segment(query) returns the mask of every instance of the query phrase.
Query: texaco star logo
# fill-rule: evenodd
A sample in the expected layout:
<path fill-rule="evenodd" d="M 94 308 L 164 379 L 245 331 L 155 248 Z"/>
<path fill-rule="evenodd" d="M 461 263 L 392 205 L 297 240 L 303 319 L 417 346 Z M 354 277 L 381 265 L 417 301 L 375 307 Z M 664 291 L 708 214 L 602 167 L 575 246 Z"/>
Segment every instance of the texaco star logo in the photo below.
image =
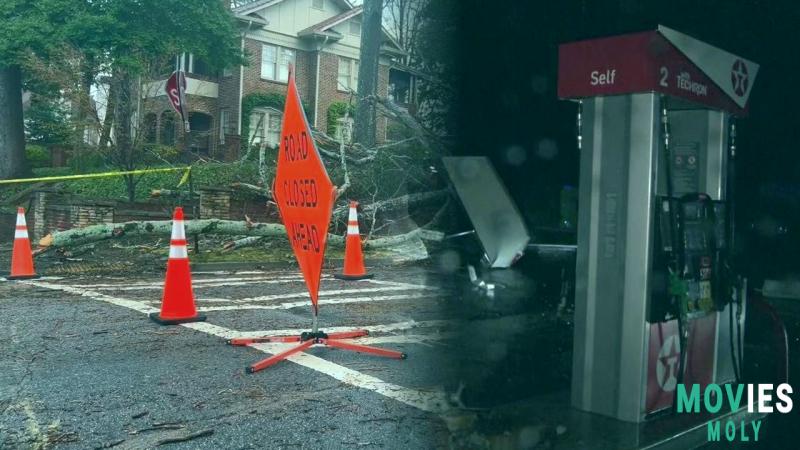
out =
<path fill-rule="evenodd" d="M 677 383 L 678 362 L 680 357 L 678 341 L 677 335 L 673 335 L 666 338 L 659 352 L 656 369 L 657 381 L 662 390 L 666 392 L 670 392 L 675 390 Z"/>
<path fill-rule="evenodd" d="M 731 81 L 734 92 L 740 97 L 744 96 L 747 91 L 749 82 L 749 77 L 746 65 L 742 60 L 737 59 L 732 66 Z"/>

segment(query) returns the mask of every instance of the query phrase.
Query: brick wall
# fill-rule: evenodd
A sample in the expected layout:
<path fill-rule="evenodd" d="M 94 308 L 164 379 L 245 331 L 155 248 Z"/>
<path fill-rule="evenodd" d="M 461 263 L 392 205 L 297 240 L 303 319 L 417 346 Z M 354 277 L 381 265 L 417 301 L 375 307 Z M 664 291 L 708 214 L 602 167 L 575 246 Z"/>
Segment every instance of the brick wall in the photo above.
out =
<path fill-rule="evenodd" d="M 286 95 L 287 83 L 261 79 L 261 64 L 262 42 L 250 39 L 245 39 L 245 49 L 248 54 L 249 66 L 244 66 L 243 96 L 258 92 L 274 93 Z M 314 85 L 313 81 L 315 74 L 315 53 L 296 49 L 295 76 L 296 82 L 302 100 L 311 108 L 314 100 Z M 314 111 L 307 111 L 310 116 Z"/>
<path fill-rule="evenodd" d="M 350 97 L 349 93 L 338 90 L 338 68 L 339 56 L 328 52 L 321 52 L 320 57 L 320 74 L 319 89 L 320 89 L 317 128 L 327 132 L 327 115 L 328 109 L 333 102 L 348 102 Z M 388 96 L 389 67 L 384 65 L 379 65 L 378 96 L 384 97 Z M 378 116 L 376 136 L 379 142 L 384 141 L 386 134 L 386 118 Z"/>
<path fill-rule="evenodd" d="M 332 103 L 339 102 L 347 102 L 349 99 L 349 93 L 343 92 L 338 89 L 338 55 L 326 52 L 321 52 L 320 57 L 319 104 L 318 111 L 319 117 L 317 121 L 317 128 L 328 133 L 327 126 L 327 117 L 328 109 Z"/>
<path fill-rule="evenodd" d="M 156 143 L 163 144 L 161 141 L 162 134 L 161 130 L 164 125 L 164 117 L 168 115 L 172 117 L 174 121 L 175 133 L 176 141 L 175 146 L 180 149 L 185 148 L 186 144 L 184 129 L 179 117 L 171 107 L 166 96 L 160 96 L 144 99 L 142 105 L 142 120 L 145 114 L 152 113 L 156 114 L 156 122 L 157 126 Z M 192 95 L 187 95 L 186 101 L 188 105 L 189 113 L 197 112 L 207 114 L 211 116 L 209 144 L 209 154 L 214 157 L 222 156 L 217 154 L 219 138 L 218 132 L 219 126 L 219 100 L 214 98 Z M 238 89 L 235 95 L 238 101 Z"/>
<path fill-rule="evenodd" d="M 231 192 L 230 190 L 211 188 L 200 188 L 200 209 L 199 214 L 201 219 L 221 219 L 226 220 L 230 219 L 230 210 Z"/>
<path fill-rule="evenodd" d="M 40 239 L 52 231 L 74 228 L 81 228 L 93 225 L 114 222 L 114 203 L 99 201 L 77 201 L 73 198 L 48 191 L 38 191 L 33 194 L 33 208 L 28 214 L 33 220 L 31 230 L 33 239 Z"/>

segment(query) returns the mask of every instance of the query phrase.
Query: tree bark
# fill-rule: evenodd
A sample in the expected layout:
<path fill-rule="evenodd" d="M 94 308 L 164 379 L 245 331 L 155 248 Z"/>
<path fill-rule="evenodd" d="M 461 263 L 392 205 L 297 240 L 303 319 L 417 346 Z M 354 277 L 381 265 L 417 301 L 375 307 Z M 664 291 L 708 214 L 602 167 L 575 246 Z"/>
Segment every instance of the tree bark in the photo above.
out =
<path fill-rule="evenodd" d="M 376 117 L 374 103 L 362 99 L 377 95 L 380 49 L 382 39 L 382 0 L 364 0 L 362 18 L 361 48 L 360 52 L 358 90 L 360 99 L 357 104 L 356 110 L 354 134 L 354 140 L 367 147 L 374 147 L 376 134 Z"/>
<path fill-rule="evenodd" d="M 121 70 L 116 70 L 111 83 L 115 85 L 114 120 L 113 125 L 115 141 L 114 161 L 119 168 L 126 171 L 134 170 L 136 166 L 134 155 L 134 144 L 132 134 L 133 109 L 135 105 L 133 81 L 130 75 Z M 134 175 L 125 175 L 124 177 L 129 202 L 134 202 L 135 198 L 137 179 Z"/>
<path fill-rule="evenodd" d="M 113 80 L 109 84 L 108 95 L 105 116 L 103 121 L 101 133 L 98 146 L 101 149 L 106 149 L 111 140 L 111 131 L 114 121 L 116 105 L 116 86 Z"/>
<path fill-rule="evenodd" d="M 17 66 L 0 66 L 0 179 L 10 179 L 25 175 L 26 169 L 24 127 L 22 105 L 22 94 L 21 69 Z"/>

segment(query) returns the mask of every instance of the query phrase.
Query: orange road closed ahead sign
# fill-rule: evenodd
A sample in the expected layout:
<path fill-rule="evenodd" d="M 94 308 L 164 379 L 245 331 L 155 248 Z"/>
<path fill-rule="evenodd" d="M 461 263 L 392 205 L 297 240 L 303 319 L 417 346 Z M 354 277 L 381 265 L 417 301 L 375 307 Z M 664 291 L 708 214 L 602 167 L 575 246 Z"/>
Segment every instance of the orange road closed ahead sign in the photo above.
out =
<path fill-rule="evenodd" d="M 334 203 L 335 189 L 328 175 L 313 141 L 297 90 L 293 74 L 290 76 L 285 105 L 276 176 L 273 188 L 273 195 L 276 201 L 291 244 L 311 297 L 314 313 L 318 311 L 318 294 L 328 228 Z"/>

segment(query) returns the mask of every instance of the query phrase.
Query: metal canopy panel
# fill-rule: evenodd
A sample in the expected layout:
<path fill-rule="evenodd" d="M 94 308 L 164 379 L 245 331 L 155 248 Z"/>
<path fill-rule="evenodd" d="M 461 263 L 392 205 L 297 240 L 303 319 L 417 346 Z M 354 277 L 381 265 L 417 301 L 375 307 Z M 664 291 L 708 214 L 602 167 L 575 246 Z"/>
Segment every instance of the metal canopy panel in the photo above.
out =
<path fill-rule="evenodd" d="M 649 92 L 657 92 L 688 100 L 692 103 L 741 115 L 746 115 L 748 100 L 759 66 L 752 62 L 668 28 L 661 26 L 657 30 L 563 44 L 559 46 L 558 96 L 562 98 L 579 98 Z"/>
<path fill-rule="evenodd" d="M 522 255 L 530 239 L 525 223 L 487 157 L 443 157 L 443 163 L 479 238 L 492 268 L 507 268 Z"/>
<path fill-rule="evenodd" d="M 723 50 L 717 48 L 679 32 L 663 26 L 658 26 L 658 32 L 663 36 L 691 61 L 732 99 L 743 109 L 746 105 L 760 65 Z"/>

